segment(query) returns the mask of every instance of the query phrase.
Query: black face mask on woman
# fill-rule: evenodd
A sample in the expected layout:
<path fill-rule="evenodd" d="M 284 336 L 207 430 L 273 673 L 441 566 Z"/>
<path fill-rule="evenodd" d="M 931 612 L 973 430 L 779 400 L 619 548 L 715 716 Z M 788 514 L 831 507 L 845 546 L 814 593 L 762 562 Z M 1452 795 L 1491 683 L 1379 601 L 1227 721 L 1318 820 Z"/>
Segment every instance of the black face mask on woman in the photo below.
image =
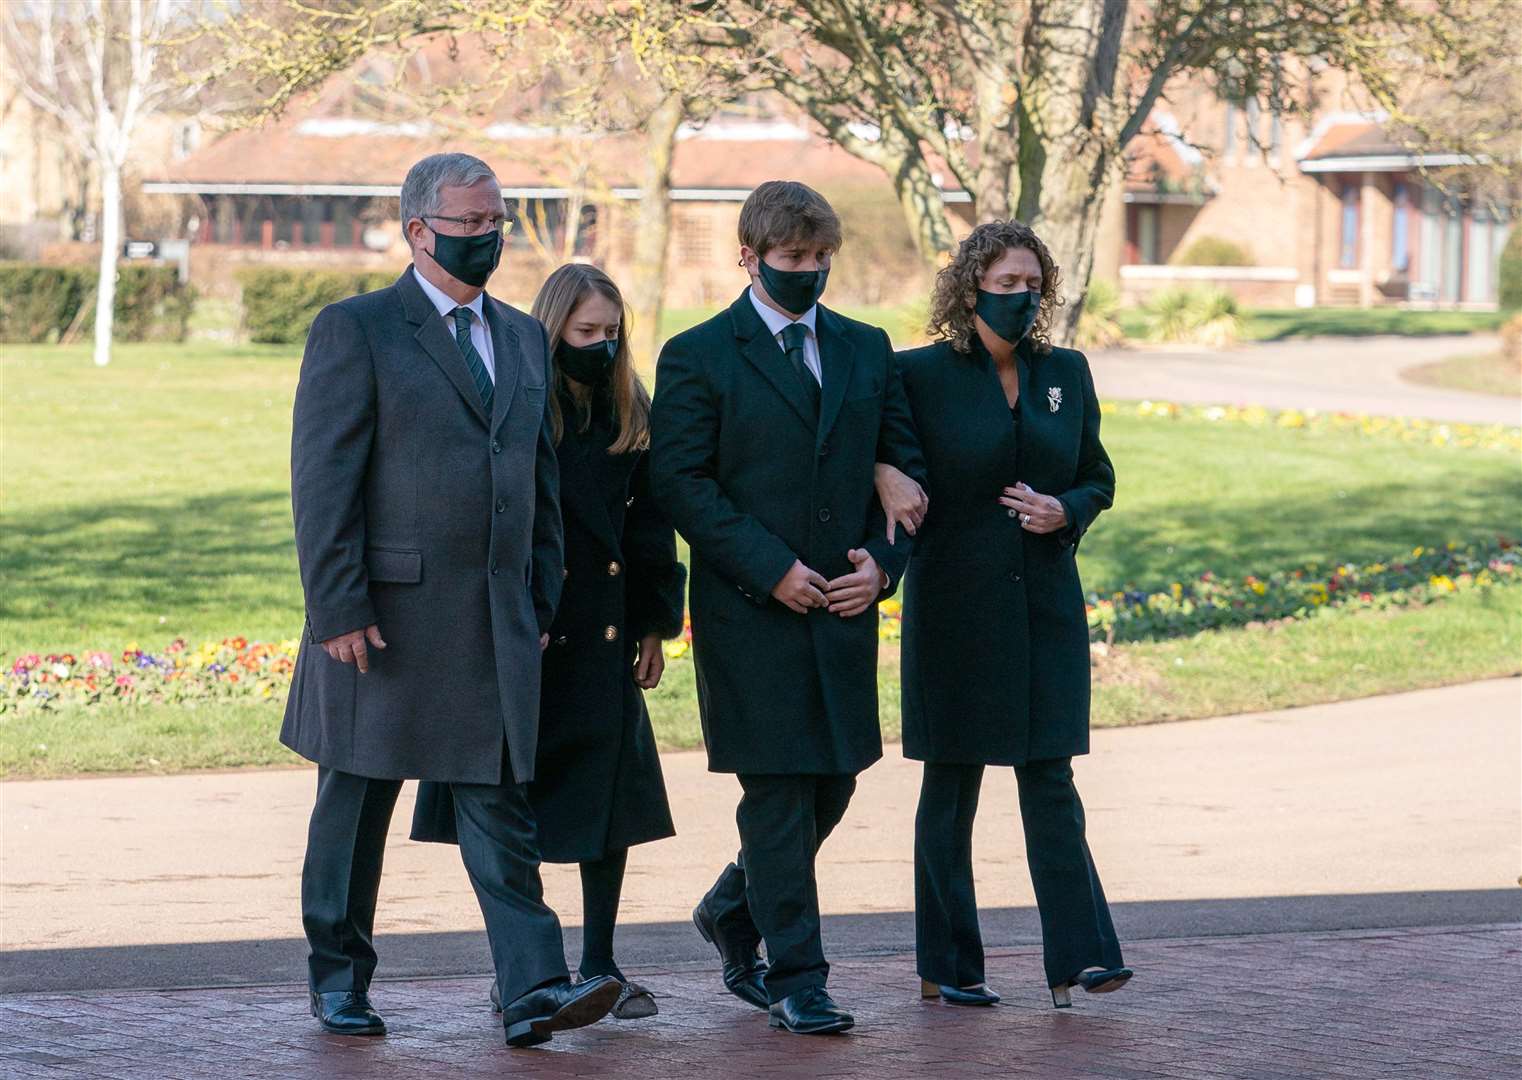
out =
<path fill-rule="evenodd" d="M 1011 344 L 1016 344 L 1028 333 L 1039 311 L 1040 293 L 1029 290 L 1013 293 L 992 293 L 979 288 L 975 305 L 976 313 L 997 336 Z"/>
<path fill-rule="evenodd" d="M 785 271 L 773 267 L 758 256 L 759 274 L 763 286 L 768 296 L 787 312 L 801 316 L 814 306 L 824 291 L 828 275 L 828 268 L 810 271 Z"/>
<path fill-rule="evenodd" d="M 457 280 L 474 287 L 483 287 L 500 262 L 503 242 L 500 228 L 493 228 L 485 233 L 471 236 L 457 236 L 434 232 L 435 244 L 432 256 L 436 263 Z"/>
<path fill-rule="evenodd" d="M 556 361 L 561 371 L 568 377 L 583 385 L 596 386 L 605 381 L 612 372 L 618 344 L 617 340 L 608 340 L 586 347 L 572 345 L 562 339 L 556 349 Z"/>

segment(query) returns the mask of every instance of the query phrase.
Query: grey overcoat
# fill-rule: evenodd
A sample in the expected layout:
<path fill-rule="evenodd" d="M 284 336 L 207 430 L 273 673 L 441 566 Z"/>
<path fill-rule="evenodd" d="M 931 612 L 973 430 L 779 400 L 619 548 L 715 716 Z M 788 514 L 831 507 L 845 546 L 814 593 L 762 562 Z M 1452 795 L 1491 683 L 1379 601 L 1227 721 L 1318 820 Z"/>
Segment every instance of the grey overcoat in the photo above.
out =
<path fill-rule="evenodd" d="M 531 780 L 536 753 L 540 684 L 540 635 L 552 621 L 562 582 L 562 539 L 556 461 L 545 410 L 547 340 L 538 321 L 487 296 L 484 309 L 492 338 L 496 375 L 492 414 L 487 417 L 463 355 L 409 268 L 392 287 L 335 303 L 321 311 L 308 336 L 294 407 L 292 445 L 292 501 L 307 620 L 280 739 L 314 763 L 369 777 L 488 783 L 501 781 L 505 745 L 514 781 Z M 376 623 L 388 648 L 369 651 L 369 674 L 330 658 L 319 642 Z"/>

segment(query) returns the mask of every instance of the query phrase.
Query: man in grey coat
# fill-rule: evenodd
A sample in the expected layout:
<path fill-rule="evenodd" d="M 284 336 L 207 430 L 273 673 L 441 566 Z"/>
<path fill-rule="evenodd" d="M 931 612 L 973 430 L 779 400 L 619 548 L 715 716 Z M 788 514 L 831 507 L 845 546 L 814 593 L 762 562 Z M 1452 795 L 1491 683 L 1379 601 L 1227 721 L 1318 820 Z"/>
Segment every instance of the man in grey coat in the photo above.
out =
<path fill-rule="evenodd" d="M 486 164 L 466 154 L 440 154 L 413 165 L 401 190 L 401 216 L 414 261 L 393 286 L 327 306 L 314 322 L 307 342 L 293 413 L 292 498 L 307 621 L 280 740 L 320 766 L 301 889 L 313 1013 L 326 1030 L 342 1034 L 383 1034 L 386 1027 L 367 997 L 377 958 L 371 940 L 386 833 L 401 784 L 408 777 L 446 782 L 453 788 L 462 857 L 484 914 L 509 1045 L 530 1045 L 602 1017 L 618 998 L 617 979 L 569 983 L 558 918 L 543 902 L 534 820 L 522 786 L 532 778 L 537 738 L 541 649 L 560 594 L 562 543 L 555 458 L 545 413 L 547 341 L 541 324 L 482 291 L 501 256 L 506 211 L 498 182 Z"/>

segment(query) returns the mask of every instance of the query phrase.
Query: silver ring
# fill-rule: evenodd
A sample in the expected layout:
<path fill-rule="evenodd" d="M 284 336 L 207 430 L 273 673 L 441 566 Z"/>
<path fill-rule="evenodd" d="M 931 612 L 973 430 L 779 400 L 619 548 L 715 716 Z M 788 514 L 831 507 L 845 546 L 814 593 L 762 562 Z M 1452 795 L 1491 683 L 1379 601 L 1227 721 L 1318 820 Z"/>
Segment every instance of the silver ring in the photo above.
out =
<path fill-rule="evenodd" d="M 1023 512 L 1020 516 L 1020 521 L 1022 525 L 1028 524 L 1031 520 L 1031 516 Z"/>

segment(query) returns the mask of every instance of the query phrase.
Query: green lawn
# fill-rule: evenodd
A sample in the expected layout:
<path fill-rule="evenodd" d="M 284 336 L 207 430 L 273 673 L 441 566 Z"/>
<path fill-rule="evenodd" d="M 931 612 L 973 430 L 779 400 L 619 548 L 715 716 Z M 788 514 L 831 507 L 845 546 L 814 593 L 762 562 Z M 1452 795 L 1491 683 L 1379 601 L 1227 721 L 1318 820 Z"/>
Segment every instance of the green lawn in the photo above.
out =
<path fill-rule="evenodd" d="M 1273 341 L 1299 337 L 1384 335 L 1423 336 L 1472 333 L 1496 330 L 1505 317 L 1496 312 L 1422 311 L 1391 308 L 1370 308 L 1317 307 L 1313 308 L 1248 308 L 1243 310 L 1242 341 Z M 1146 312 L 1139 308 L 1129 308 L 1118 312 L 1117 321 L 1128 338 L 1139 341 L 1145 340 L 1147 328 Z"/>
<path fill-rule="evenodd" d="M 1401 376 L 1410 381 L 1446 388 L 1517 398 L 1522 396 L 1522 370 L 1515 361 L 1509 361 L 1499 351 L 1488 353 L 1460 355 L 1406 369 Z"/>
<path fill-rule="evenodd" d="M 298 359 L 292 348 L 202 345 L 121 347 L 111 368 L 94 369 L 86 347 L 3 347 L 3 533 L 0 537 L 0 661 L 24 652 L 158 647 L 177 635 L 193 642 L 239 634 L 264 641 L 294 636 L 301 619 L 287 488 L 289 412 Z M 1322 562 L 1383 560 L 1411 546 L 1516 532 L 1522 517 L 1522 468 L 1506 453 L 1428 448 L 1334 434 L 1117 417 L 1106 420 L 1105 438 L 1120 477 L 1117 504 L 1084 542 L 1080 559 L 1088 588 L 1157 587 L 1206 570 L 1237 577 Z M 1240 630 L 1124 647 L 1099 671 L 1096 723 L 1133 723 L 1335 698 L 1518 671 L 1522 589 L 1506 588 L 1392 616 L 1340 614 L 1277 630 Z M 0 716 L 0 774 L 263 764 L 288 759 L 273 743 L 278 707 L 249 703 L 213 709 L 114 706 L 38 717 Z M 664 744 L 692 745 L 697 738 L 690 663 L 678 661 L 651 705 Z M 883 675 L 885 725 L 896 730 L 897 675 L 887 663 Z"/>

